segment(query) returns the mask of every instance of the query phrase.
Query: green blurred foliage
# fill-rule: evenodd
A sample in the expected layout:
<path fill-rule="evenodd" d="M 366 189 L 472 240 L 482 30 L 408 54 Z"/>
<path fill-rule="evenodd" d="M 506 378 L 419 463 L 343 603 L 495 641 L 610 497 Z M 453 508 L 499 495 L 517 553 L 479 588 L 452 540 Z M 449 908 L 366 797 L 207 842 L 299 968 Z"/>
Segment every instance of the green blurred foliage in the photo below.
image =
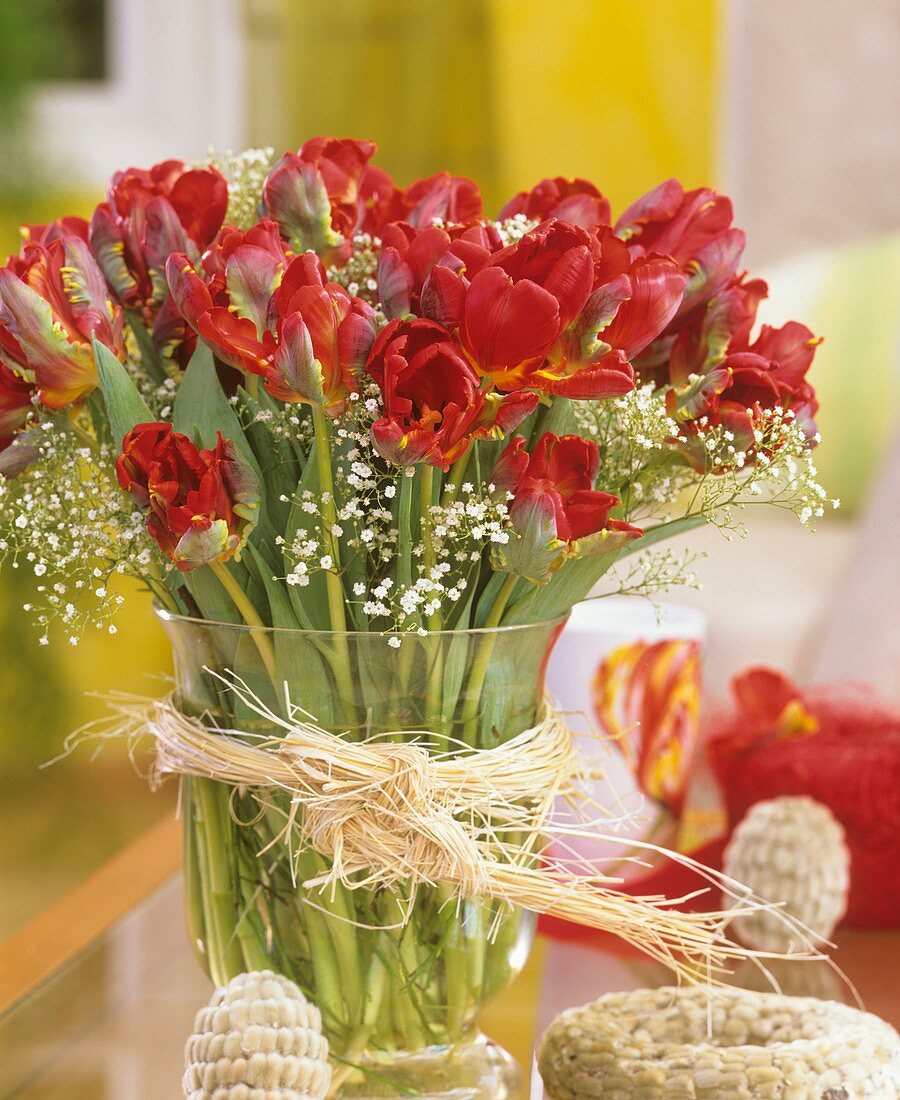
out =
<path fill-rule="evenodd" d="M 42 167 L 40 151 L 34 144 L 29 129 L 29 92 L 36 82 L 75 81 L 103 79 L 106 68 L 106 0 L 0 0 L 0 193 L 21 199 L 50 184 Z"/>
<path fill-rule="evenodd" d="M 0 771 L 28 773 L 60 750 L 60 733 L 74 708 L 73 690 L 64 665 L 65 649 L 60 645 L 39 647 L 36 634 L 21 606 L 31 595 L 36 583 L 24 569 L 3 568 L 0 572 L 0 635 L 5 639 L 0 666 L 0 714 L 6 716 L 0 728 Z"/>

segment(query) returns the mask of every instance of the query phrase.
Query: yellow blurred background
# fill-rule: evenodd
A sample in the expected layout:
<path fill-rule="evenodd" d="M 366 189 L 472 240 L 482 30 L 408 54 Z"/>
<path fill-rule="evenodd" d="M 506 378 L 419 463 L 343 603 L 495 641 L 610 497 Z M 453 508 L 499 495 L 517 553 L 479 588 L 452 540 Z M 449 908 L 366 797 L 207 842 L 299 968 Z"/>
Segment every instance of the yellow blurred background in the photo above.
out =
<path fill-rule="evenodd" d="M 615 212 L 663 179 L 678 175 L 687 186 L 710 184 L 737 195 L 737 221 L 751 232 L 750 256 L 774 271 L 779 305 L 828 336 L 815 369 L 823 399 L 822 479 L 846 501 L 845 524 L 861 505 L 893 431 L 897 397 L 897 301 L 900 294 L 900 206 L 853 194 L 853 170 L 870 189 L 880 162 L 890 162 L 897 121 L 866 99 L 866 44 L 830 19 L 838 5 L 797 3 L 815 14 L 802 41 L 778 40 L 784 57 L 772 53 L 767 21 L 793 18 L 770 1 L 674 0 L 641 3 L 632 0 L 328 0 L 32 0 L 27 4 L 0 3 L 0 242 L 6 252 L 18 248 L 17 225 L 71 213 L 89 214 L 113 169 L 175 156 L 198 159 L 208 146 L 272 145 L 280 152 L 319 132 L 376 139 L 380 162 L 403 182 L 444 168 L 479 180 L 490 212 L 515 192 L 548 175 L 587 176 L 611 199 Z M 95 762 L 86 749 L 46 770 L 37 766 L 58 752 L 65 733 L 103 711 L 90 692 L 156 690 L 149 677 L 169 668 L 166 646 L 143 595 L 131 591 L 116 639 L 98 635 L 72 650 L 61 638 L 42 650 L 21 611 L 30 583 L 21 571 L 0 574 L 0 617 L 6 629 L 0 669 L 0 827 L 15 840 L 0 849 L 0 936 L 11 930 L 159 814 L 171 812 L 174 790 L 152 797 L 119 747 L 107 746 Z M 793 101 L 787 75 L 830 55 L 835 34 L 842 35 L 845 60 L 859 68 L 860 112 L 868 108 L 867 159 L 838 151 L 826 96 L 810 130 L 808 98 Z M 795 148 L 831 148 L 834 176 L 820 175 L 819 189 L 789 161 L 765 153 Z M 868 34 L 870 12 L 855 18 Z M 822 193 L 833 191 L 831 220 Z M 870 222 L 853 205 L 875 209 Z"/>

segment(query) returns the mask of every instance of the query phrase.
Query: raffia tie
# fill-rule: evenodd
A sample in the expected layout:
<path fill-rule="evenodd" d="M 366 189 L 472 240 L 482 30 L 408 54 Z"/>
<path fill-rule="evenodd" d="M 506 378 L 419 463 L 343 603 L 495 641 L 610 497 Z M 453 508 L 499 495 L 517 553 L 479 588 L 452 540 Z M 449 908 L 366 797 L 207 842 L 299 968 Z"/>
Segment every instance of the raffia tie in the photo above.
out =
<path fill-rule="evenodd" d="M 170 698 L 158 700 L 120 696 L 109 701 L 114 715 L 103 736 L 138 738 L 150 734 L 157 744 L 152 780 L 175 774 L 213 779 L 253 795 L 262 813 L 281 814 L 282 828 L 270 845 L 283 845 L 294 860 L 307 844 L 329 859 L 329 870 L 302 885 L 323 890 L 338 880 L 351 890 L 406 880 L 418 885 L 448 883 L 463 897 L 484 897 L 554 915 L 614 934 L 666 964 L 689 981 L 721 982 L 733 959 L 772 957 L 731 943 L 724 932 L 734 916 L 773 908 L 724 875 L 704 867 L 687 857 L 616 833 L 617 817 L 585 795 L 585 781 L 600 774 L 583 762 L 562 716 L 548 706 L 539 724 L 497 747 L 475 751 L 458 744 L 442 754 L 427 751 L 438 739 L 429 731 L 395 733 L 358 742 L 344 740 L 314 724 L 285 697 L 285 718 L 269 709 L 237 676 L 212 673 L 232 692 L 242 708 L 275 733 L 264 738 L 183 715 Z M 737 903 L 729 910 L 686 914 L 671 907 L 678 899 L 632 896 L 615 889 L 620 882 L 577 860 L 561 862 L 547 852 L 551 840 L 558 851 L 584 839 L 617 842 L 630 850 L 661 854 L 687 865 Z M 784 914 L 803 946 L 793 957 L 818 957 L 806 930 Z M 564 816 L 553 812 L 560 800 L 568 807 Z"/>
<path fill-rule="evenodd" d="M 145 712 L 144 721 L 156 744 L 155 774 L 160 778 L 168 774 L 202 776 L 251 790 L 262 801 L 266 791 L 282 790 L 290 796 L 291 812 L 284 826 L 333 862 L 328 878 L 338 878 L 350 886 L 407 879 L 422 883 L 453 882 L 465 897 L 489 894 L 501 834 L 512 830 L 537 835 L 564 784 L 580 772 L 568 727 L 559 713 L 549 708 L 539 724 L 495 749 L 432 754 L 416 741 L 428 735 L 405 732 L 359 742 L 343 741 L 310 722 L 295 718 L 287 724 L 255 703 L 255 709 L 267 722 L 284 726 L 286 736 L 254 743 L 243 732 L 206 725 L 181 713 L 169 698 L 155 702 Z"/>

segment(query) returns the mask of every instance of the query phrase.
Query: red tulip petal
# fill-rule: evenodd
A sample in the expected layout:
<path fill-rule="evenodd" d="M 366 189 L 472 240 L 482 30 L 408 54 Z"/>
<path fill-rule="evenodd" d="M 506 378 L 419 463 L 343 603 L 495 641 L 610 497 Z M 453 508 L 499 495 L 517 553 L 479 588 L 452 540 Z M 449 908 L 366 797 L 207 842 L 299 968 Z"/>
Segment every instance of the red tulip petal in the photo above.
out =
<path fill-rule="evenodd" d="M 223 307 L 214 307 L 198 318 L 197 329 L 199 334 L 222 360 L 237 369 L 260 375 L 265 373 L 269 366 L 266 347 L 260 342 L 254 322 L 240 317 Z"/>
<path fill-rule="evenodd" d="M 597 288 L 590 296 L 580 314 L 567 329 L 552 357 L 557 359 L 557 351 L 565 360 L 571 374 L 579 366 L 596 362 L 611 350 L 602 335 L 616 315 L 622 304 L 630 299 L 632 292 L 631 283 L 627 275 L 621 274 L 611 281 Z"/>
<path fill-rule="evenodd" d="M 599 225 L 608 224 L 611 216 L 609 203 L 605 198 L 592 196 L 587 194 L 575 194 L 562 199 L 553 209 L 552 216 L 562 220 L 589 230 L 593 230 Z"/>
<path fill-rule="evenodd" d="M 564 326 L 577 316 L 584 307 L 591 293 L 594 273 L 593 259 L 588 248 L 583 246 L 566 249 L 543 282 L 544 289 L 555 297 L 559 304 L 560 324 Z"/>
<path fill-rule="evenodd" d="M 124 242 L 121 230 L 109 205 L 104 202 L 96 208 L 90 222 L 89 235 L 90 247 L 109 285 L 119 300 L 126 304 L 132 304 L 139 285 L 124 261 Z"/>
<path fill-rule="evenodd" d="M 815 336 L 808 327 L 800 323 L 792 321 L 779 328 L 774 328 L 767 325 L 762 326 L 759 336 L 751 346 L 750 350 L 777 363 L 779 379 L 791 386 L 796 386 L 802 381 L 813 359 L 816 347 L 821 343 L 821 338 Z"/>
<path fill-rule="evenodd" d="M 388 461 L 400 465 L 411 465 L 424 461 L 434 446 L 434 433 L 420 430 L 405 431 L 397 420 L 390 418 L 381 418 L 372 425 L 371 434 L 374 446 L 378 453 Z"/>
<path fill-rule="evenodd" d="M 142 254 L 148 269 L 153 287 L 153 299 L 159 303 L 165 295 L 165 281 L 162 273 L 170 255 L 192 252 L 192 242 L 180 222 L 175 211 L 169 202 L 163 198 L 154 198 L 147 206 L 144 212 L 144 222 Z"/>
<path fill-rule="evenodd" d="M 338 246 L 343 238 L 331 228 L 332 211 L 328 193 L 321 174 L 315 164 L 305 163 L 295 154 L 285 154 L 268 176 L 263 191 L 263 200 L 267 214 L 282 226 L 295 252 L 300 253 L 310 250 L 321 253 Z"/>
<path fill-rule="evenodd" d="M 422 289 L 420 300 L 420 306 L 423 316 L 431 319 L 452 330 L 458 328 L 462 321 L 466 299 L 466 286 L 462 278 L 445 266 L 438 265 L 433 268 Z"/>
<path fill-rule="evenodd" d="M 7 328 L 21 350 L 28 368 L 33 371 L 44 404 L 52 408 L 62 408 L 87 395 L 97 386 L 97 374 L 89 344 L 68 339 L 49 302 L 23 282 L 9 269 L 0 269 L 0 324 Z"/>
<path fill-rule="evenodd" d="M 360 374 L 363 369 L 378 330 L 375 314 L 367 304 L 357 300 L 353 309 L 340 324 L 338 334 L 338 358 L 344 374 Z"/>
<path fill-rule="evenodd" d="M 602 400 L 623 395 L 634 389 L 635 374 L 631 365 L 619 351 L 613 351 L 594 364 L 580 369 L 569 375 L 561 376 L 538 371 L 533 378 L 543 392 L 578 400 Z"/>
<path fill-rule="evenodd" d="M 173 299 L 181 315 L 196 329 L 201 316 L 213 308 L 213 302 L 206 284 L 197 274 L 188 257 L 182 253 L 171 254 L 166 263 L 166 271 L 167 283 Z"/>
<path fill-rule="evenodd" d="M 484 269 L 475 276 L 466 295 L 463 328 L 464 343 L 483 374 L 498 370 L 514 370 L 522 364 L 543 357 L 555 341 L 560 326 L 559 309 L 556 298 L 538 285 L 526 279 L 514 284 L 501 268 L 492 267 Z"/>
<path fill-rule="evenodd" d="M 316 357 L 320 362 L 326 377 L 326 390 L 328 387 L 328 378 L 332 371 L 338 369 L 337 356 L 339 317 L 335 302 L 324 288 L 312 287 L 303 287 L 298 290 L 291 301 L 292 309 L 299 312 L 309 331 Z"/>
<path fill-rule="evenodd" d="M 379 257 L 376 277 L 379 299 L 388 320 L 404 316 L 410 312 L 412 295 L 415 284 L 412 269 L 394 247 L 384 247 Z"/>
<path fill-rule="evenodd" d="M 266 389 L 273 396 L 280 400 L 289 402 L 301 400 L 315 405 L 324 405 L 326 400 L 321 365 L 317 362 L 308 328 L 300 314 L 295 313 L 285 321 L 280 332 L 279 346 L 273 357 L 271 368 L 266 373 Z"/>
<path fill-rule="evenodd" d="M 672 217 L 683 201 L 684 192 L 679 180 L 671 179 L 662 183 L 638 199 L 625 210 L 616 223 L 615 230 L 617 234 L 627 240 L 641 225 L 647 222 Z"/>
<path fill-rule="evenodd" d="M 589 489 L 575 492 L 567 505 L 567 518 L 570 530 L 569 538 L 574 539 L 583 538 L 600 530 L 607 525 L 610 510 L 619 504 L 619 499 L 610 493 Z"/>
<path fill-rule="evenodd" d="M 224 221 L 228 203 L 228 187 L 225 179 L 215 168 L 207 168 L 187 170 L 176 180 L 168 197 L 182 225 L 197 247 L 202 249 L 212 240 Z"/>
<path fill-rule="evenodd" d="M 744 249 L 746 240 L 744 232 L 736 228 L 722 232 L 698 251 L 691 261 L 690 272 L 685 288 L 683 299 L 678 311 L 681 316 L 722 291 L 733 278 Z"/>
<path fill-rule="evenodd" d="M 259 337 L 268 328 L 270 300 L 281 280 L 285 265 L 284 258 L 280 258 L 265 249 L 246 244 L 237 248 L 226 260 L 226 288 L 232 310 L 254 322 Z"/>
<path fill-rule="evenodd" d="M 517 436 L 511 440 L 498 459 L 489 477 L 489 482 L 494 485 L 498 494 L 514 493 L 520 482 L 529 463 L 529 455 L 524 451 L 525 439 L 521 436 Z"/>
<path fill-rule="evenodd" d="M 603 340 L 614 348 L 620 349 L 629 361 L 662 332 L 675 315 L 681 302 L 685 283 L 684 277 L 673 262 L 664 258 L 655 257 L 636 261 L 631 273 L 632 296 L 629 301 L 623 303 L 613 320 L 603 333 Z"/>

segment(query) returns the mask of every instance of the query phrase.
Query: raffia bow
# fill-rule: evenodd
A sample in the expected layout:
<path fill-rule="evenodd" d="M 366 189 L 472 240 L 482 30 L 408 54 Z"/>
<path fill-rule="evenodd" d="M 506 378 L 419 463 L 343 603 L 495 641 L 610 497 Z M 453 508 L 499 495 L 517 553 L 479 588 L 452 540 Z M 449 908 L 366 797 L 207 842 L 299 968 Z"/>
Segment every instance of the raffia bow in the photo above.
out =
<path fill-rule="evenodd" d="M 156 743 L 155 775 L 159 779 L 172 774 L 211 778 L 251 790 L 260 798 L 273 789 L 288 793 L 292 810 L 286 825 L 299 841 L 330 857 L 330 873 L 308 885 L 337 878 L 350 888 L 409 879 L 417 883 L 452 882 L 465 897 L 488 896 L 498 854 L 510 846 L 503 836 L 517 832 L 517 849 L 523 856 L 522 833 L 537 837 L 546 824 L 564 780 L 586 779 L 588 774 L 578 762 L 568 727 L 558 712 L 549 709 L 539 724 L 492 750 L 429 752 L 420 741 L 434 737 L 426 732 L 385 735 L 360 742 L 346 742 L 294 713 L 287 722 L 255 699 L 239 681 L 229 680 L 229 686 L 267 725 L 284 728 L 285 736 L 253 743 L 245 733 L 207 724 L 183 714 L 168 698 L 145 707 L 142 721 Z M 397 744 L 400 736 L 414 740 Z"/>
<path fill-rule="evenodd" d="M 251 793 L 264 806 L 273 804 L 274 791 L 288 796 L 284 826 L 277 840 L 296 854 L 308 845 L 329 858 L 330 870 L 302 886 L 325 889 L 338 880 L 351 890 L 406 880 L 418 885 L 450 883 L 462 897 L 489 897 L 616 934 L 690 979 L 714 980 L 731 959 L 758 955 L 726 941 L 723 930 L 737 914 L 768 907 L 735 882 L 676 853 L 666 852 L 739 901 L 729 912 L 685 913 L 670 908 L 680 899 L 632 896 L 614 889 L 621 880 L 585 869 L 583 864 L 548 859 L 548 848 L 580 838 L 617 841 L 631 848 L 659 851 L 653 845 L 604 833 L 584 783 L 599 773 L 581 759 L 563 717 L 549 706 L 539 724 L 496 748 L 432 753 L 422 744 L 436 740 L 428 731 L 378 736 L 359 742 L 345 741 L 310 721 L 286 698 L 287 719 L 267 708 L 238 677 L 210 673 L 226 684 L 243 706 L 284 735 L 262 739 L 183 714 L 172 701 L 122 698 L 112 701 L 119 735 L 152 735 L 157 750 L 152 775 L 156 782 L 171 774 L 214 779 Z M 569 808 L 562 821 L 555 810 L 561 799 Z M 389 738 L 413 739 L 399 744 Z"/>

